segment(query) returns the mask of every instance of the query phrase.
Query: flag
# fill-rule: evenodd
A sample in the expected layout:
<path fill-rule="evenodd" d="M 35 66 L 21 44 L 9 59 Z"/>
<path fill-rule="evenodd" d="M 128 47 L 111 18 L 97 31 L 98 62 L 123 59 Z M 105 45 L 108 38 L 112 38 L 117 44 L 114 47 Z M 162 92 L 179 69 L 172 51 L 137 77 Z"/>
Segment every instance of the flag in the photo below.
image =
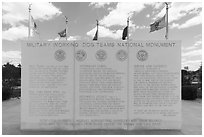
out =
<path fill-rule="evenodd" d="M 122 40 L 125 40 L 128 35 L 128 26 L 126 26 L 123 31 L 122 38 Z"/>
<path fill-rule="evenodd" d="M 94 40 L 98 40 L 98 30 L 97 30 L 93 39 Z"/>
<path fill-rule="evenodd" d="M 164 24 L 166 23 L 165 20 L 166 15 L 164 15 L 164 16 L 156 21 L 152 24 L 150 26 L 150 32 L 156 31 L 161 29 L 167 26 Z"/>
<path fill-rule="evenodd" d="M 61 35 L 59 36 L 62 37 L 66 37 L 66 29 L 65 29 L 57 34 Z"/>
<path fill-rule="evenodd" d="M 30 26 L 33 32 L 33 36 L 35 34 L 39 34 L 39 32 L 37 30 L 37 25 L 33 17 L 31 15 L 31 19 Z"/>

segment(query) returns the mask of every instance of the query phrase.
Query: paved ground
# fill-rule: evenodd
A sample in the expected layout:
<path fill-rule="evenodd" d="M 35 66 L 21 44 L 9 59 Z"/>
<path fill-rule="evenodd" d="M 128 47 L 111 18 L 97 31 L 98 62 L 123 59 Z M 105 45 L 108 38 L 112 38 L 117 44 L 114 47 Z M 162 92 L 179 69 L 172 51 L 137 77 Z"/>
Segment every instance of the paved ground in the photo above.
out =
<path fill-rule="evenodd" d="M 31 134 L 46 135 L 70 134 L 72 135 L 79 134 L 85 135 L 90 134 L 96 134 L 94 135 L 100 134 L 104 134 L 109 135 L 113 134 L 124 135 L 128 134 L 145 135 L 177 135 L 181 134 L 192 135 L 201 135 L 202 133 L 202 100 L 198 99 L 194 101 L 182 101 L 182 121 L 183 121 L 181 130 L 135 130 L 131 131 L 117 130 L 103 130 L 75 131 L 50 131 L 52 132 L 44 131 L 21 131 L 20 128 L 20 99 L 12 99 L 8 101 L 4 101 L 2 104 L 2 134 L 5 135 L 18 135 L 22 134 L 27 135 Z"/>

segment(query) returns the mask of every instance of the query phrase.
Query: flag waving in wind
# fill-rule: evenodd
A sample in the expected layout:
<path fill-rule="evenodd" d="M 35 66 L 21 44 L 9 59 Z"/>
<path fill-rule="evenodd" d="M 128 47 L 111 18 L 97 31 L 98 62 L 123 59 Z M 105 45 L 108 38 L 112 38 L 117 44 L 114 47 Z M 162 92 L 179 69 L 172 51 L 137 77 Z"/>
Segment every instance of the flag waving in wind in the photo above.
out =
<path fill-rule="evenodd" d="M 150 32 L 156 31 L 161 29 L 165 27 L 166 27 L 166 20 L 165 22 L 166 15 L 164 15 L 164 16 L 156 21 L 152 24 L 150 26 Z"/>
<path fill-rule="evenodd" d="M 32 15 L 31 14 L 31 5 L 33 4 L 29 4 L 29 8 L 27 9 L 29 9 L 29 13 L 28 26 L 28 38 L 32 37 L 30 36 L 35 37 L 36 35 L 37 33 L 40 39 L 40 33 L 38 31 L 37 25 Z"/>
<path fill-rule="evenodd" d="M 98 30 L 97 30 L 93 39 L 94 40 L 98 40 Z"/>
<path fill-rule="evenodd" d="M 99 24 L 97 19 L 96 22 L 97 22 L 96 26 L 97 24 L 97 28 L 94 38 L 92 39 L 97 41 L 98 39 L 98 28 Z"/>
<path fill-rule="evenodd" d="M 32 21 L 31 22 L 31 27 L 32 25 L 34 29 L 37 29 L 37 25 L 36 22 L 35 22 L 33 17 L 31 16 Z"/>
<path fill-rule="evenodd" d="M 33 17 L 31 16 L 30 26 L 33 32 L 33 36 L 35 34 L 39 34 L 39 32 L 37 30 L 37 25 Z"/>
<path fill-rule="evenodd" d="M 128 31 L 129 23 L 129 16 L 127 19 L 127 26 L 124 28 L 122 36 L 122 40 L 126 40 L 126 36 L 128 41 L 129 37 Z"/>
<path fill-rule="evenodd" d="M 66 29 L 65 29 L 57 34 L 61 35 L 59 36 L 62 37 L 66 37 Z"/>
<path fill-rule="evenodd" d="M 125 40 L 128 34 L 128 26 L 126 26 L 123 31 L 122 38 L 122 40 Z"/>

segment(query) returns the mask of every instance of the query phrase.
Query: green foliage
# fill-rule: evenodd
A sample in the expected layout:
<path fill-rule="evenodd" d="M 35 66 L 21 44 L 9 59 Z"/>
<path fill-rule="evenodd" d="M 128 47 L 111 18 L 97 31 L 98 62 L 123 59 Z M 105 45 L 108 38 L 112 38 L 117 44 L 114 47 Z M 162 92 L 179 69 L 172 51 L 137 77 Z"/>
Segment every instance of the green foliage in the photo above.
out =
<path fill-rule="evenodd" d="M 3 65 L 2 68 L 2 79 L 17 79 L 21 77 L 21 66 L 20 63 L 18 67 L 15 67 L 13 64 L 7 63 Z"/>
<path fill-rule="evenodd" d="M 193 100 L 197 98 L 197 97 L 202 98 L 202 64 L 199 69 L 195 71 L 192 71 L 182 70 L 181 75 L 182 73 L 182 99 L 187 100 Z M 197 84 L 192 84 L 193 81 L 197 81 Z"/>
<path fill-rule="evenodd" d="M 202 98 L 202 88 L 200 86 L 197 91 L 197 98 Z"/>
<path fill-rule="evenodd" d="M 9 87 L 2 87 L 2 100 L 5 100 L 10 99 L 10 98 L 12 94 L 12 89 Z"/>
<path fill-rule="evenodd" d="M 199 79 L 201 82 L 202 84 L 202 64 L 198 70 Z"/>
<path fill-rule="evenodd" d="M 21 70 L 21 66 L 19 63 L 18 67 L 16 67 L 13 65 L 9 63 L 7 63 L 2 66 L 2 100 L 9 99 L 11 96 L 11 92 L 12 94 L 13 87 L 18 86 L 20 86 Z"/>
<path fill-rule="evenodd" d="M 191 79 L 190 74 L 188 71 L 184 70 L 183 69 L 181 73 L 182 77 L 182 82 L 181 82 L 183 87 L 183 85 L 190 85 L 190 77 Z"/>
<path fill-rule="evenodd" d="M 190 85 L 185 85 L 183 86 L 182 87 L 182 99 L 187 100 L 195 100 L 197 97 L 197 90 L 196 86 Z"/>

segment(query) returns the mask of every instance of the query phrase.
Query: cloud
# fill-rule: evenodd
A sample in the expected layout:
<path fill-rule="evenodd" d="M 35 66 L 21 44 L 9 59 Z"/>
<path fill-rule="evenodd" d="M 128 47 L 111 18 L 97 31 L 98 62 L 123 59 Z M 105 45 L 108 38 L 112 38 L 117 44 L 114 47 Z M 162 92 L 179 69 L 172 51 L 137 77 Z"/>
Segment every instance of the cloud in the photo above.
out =
<path fill-rule="evenodd" d="M 201 60 L 187 60 L 189 61 L 185 61 L 181 64 L 196 64 L 201 62 Z"/>
<path fill-rule="evenodd" d="M 3 23 L 12 25 L 13 26 L 19 25 L 22 22 L 27 22 L 28 20 L 28 3 L 23 2 L 25 3 L 16 2 L 18 3 L 8 2 L 4 2 L 2 5 L 3 13 L 2 17 Z M 52 19 L 52 18 L 61 14 L 61 11 L 57 8 L 51 3 L 32 3 L 31 8 L 31 14 L 34 18 L 36 20 L 42 20 L 40 21 L 47 20 Z"/>
<path fill-rule="evenodd" d="M 194 38 L 198 39 L 202 39 L 202 34 L 197 34 L 199 35 L 195 35 Z"/>
<path fill-rule="evenodd" d="M 76 40 L 80 40 L 82 38 L 79 36 L 69 36 L 67 40 L 71 40 L 69 41 Z"/>
<path fill-rule="evenodd" d="M 138 25 L 134 28 L 139 29 L 149 29 L 151 27 L 149 26 L 144 26 L 146 25 L 138 26 Z"/>
<path fill-rule="evenodd" d="M 117 3 L 116 7 L 109 9 L 110 10 L 108 14 L 103 17 L 99 22 L 100 26 L 99 27 L 99 37 L 107 37 L 115 39 L 120 39 L 122 36 L 122 32 L 124 28 L 127 24 L 127 19 L 129 16 L 129 35 L 137 29 L 145 29 L 150 27 L 148 26 L 136 26 L 131 19 L 132 19 L 133 15 L 137 14 L 142 11 L 145 7 L 147 5 L 156 5 L 155 3 L 141 3 L 119 2 L 121 3 Z M 92 37 L 94 36 L 96 31 L 96 27 L 87 32 L 87 35 Z M 121 29 L 114 30 L 110 27 L 121 27 Z M 159 7 L 158 4 L 156 7 L 158 8 Z M 148 16 L 150 16 L 149 14 Z"/>
<path fill-rule="evenodd" d="M 169 27 L 174 28 L 183 29 L 195 26 L 201 24 L 202 24 L 202 18 L 201 13 L 198 15 L 197 15 L 183 23 L 183 24 L 174 23 Z"/>
<path fill-rule="evenodd" d="M 3 24 L 9 24 L 10 26 L 11 27 L 4 31 L 3 32 L 3 39 L 12 40 L 14 40 L 21 39 L 27 36 L 28 30 L 26 25 L 28 21 L 28 3 L 24 2 L 3 2 L 2 7 L 2 20 Z M 55 17 L 60 15 L 61 13 L 60 9 L 56 8 L 52 3 L 32 3 L 31 9 L 31 14 L 35 20 L 43 21 L 45 20 L 49 20 Z M 18 36 L 17 34 L 18 32 Z"/>
<path fill-rule="evenodd" d="M 195 46 L 192 46 L 184 48 L 184 50 L 194 50 L 198 48 Z"/>
<path fill-rule="evenodd" d="M 201 35 L 196 35 L 198 36 L 194 38 L 198 39 L 197 38 L 199 39 L 195 41 L 196 42 L 192 45 L 194 46 L 187 47 L 182 50 L 186 50 L 184 51 L 190 50 L 201 49 L 202 47 L 202 39 Z"/>
<path fill-rule="evenodd" d="M 12 64 L 17 65 L 20 63 L 21 63 L 21 52 L 19 51 L 2 51 L 2 64 L 4 64 L 8 62 Z"/>
<path fill-rule="evenodd" d="M 188 66 L 190 70 L 194 70 L 194 71 L 199 69 L 200 65 L 202 61 L 203 60 L 190 60 L 182 62 L 182 68 L 185 68 L 183 67 Z"/>
<path fill-rule="evenodd" d="M 202 40 L 201 35 L 198 35 L 194 38 L 196 39 L 193 45 L 188 47 L 182 48 L 182 64 L 183 68 L 185 66 L 190 66 L 188 67 L 192 70 L 197 70 L 199 68 L 201 60 L 202 60 Z M 198 60 L 195 60 L 196 59 Z"/>
<path fill-rule="evenodd" d="M 202 4 L 203 3 L 195 2 L 191 2 L 193 3 L 187 2 L 174 2 L 176 3 L 171 3 L 169 6 L 168 14 L 169 20 L 168 19 L 169 23 L 170 23 L 174 21 L 176 21 L 188 15 L 193 14 L 197 14 L 201 12 Z M 154 20 L 163 16 L 166 12 L 166 7 L 164 7 L 158 14 L 157 13 L 153 19 Z"/>
<path fill-rule="evenodd" d="M 201 14 L 198 15 L 188 20 L 184 23 L 177 27 L 180 29 L 188 28 L 196 25 L 202 24 L 202 18 Z"/>
<path fill-rule="evenodd" d="M 163 2 L 159 2 L 139 3 L 131 3 L 125 2 L 127 3 L 121 2 L 123 3 L 117 3 L 116 7 L 111 10 L 110 10 L 109 14 L 105 16 L 99 21 L 101 25 L 106 26 L 104 27 L 119 26 L 126 26 L 127 24 L 127 18 L 130 17 L 130 21 L 129 23 L 130 27 L 134 27 L 136 25 L 132 22 L 131 18 L 136 14 L 142 11 L 145 7 L 151 5 L 154 9 L 153 14 L 155 14 L 152 19 L 155 20 L 163 16 L 166 12 L 165 4 Z M 169 15 L 168 13 L 169 19 L 169 24 L 174 23 L 169 26 L 172 28 L 177 28 L 182 29 L 197 25 L 202 23 L 201 20 L 201 14 L 202 4 L 198 2 L 191 2 L 193 3 L 187 2 L 178 2 L 174 3 L 169 3 Z M 182 24 L 175 23 L 175 21 L 177 21 L 184 17 L 188 16 L 189 15 L 195 15 L 194 18 L 191 18 Z M 98 4 L 99 7 L 104 7 L 105 3 L 92 3 L 92 5 L 96 5 Z M 147 14 L 146 17 L 149 18 L 151 14 Z M 161 9 L 159 13 L 158 10 Z M 163 9 L 160 8 L 164 7 L 163 8 Z"/>
<path fill-rule="evenodd" d="M 22 25 L 17 27 L 12 27 L 7 30 L 3 31 L 2 34 L 2 38 L 6 40 L 10 40 L 11 41 L 20 39 L 28 37 L 28 27 Z"/>
<path fill-rule="evenodd" d="M 193 3 L 187 2 L 177 2 L 175 3 L 171 3 L 169 6 L 168 15 L 168 19 L 169 25 L 171 22 L 170 28 L 184 29 L 187 28 L 192 27 L 197 25 L 202 24 L 202 16 L 201 18 L 202 10 L 202 4 L 198 2 L 191 2 Z M 153 19 L 154 20 L 163 16 L 166 12 L 166 8 L 164 7 L 158 14 L 157 13 Z M 193 17 L 188 19 L 183 22 L 185 23 L 176 23 L 174 22 L 178 21 L 183 18 L 188 16 L 189 15 L 194 15 Z"/>
<path fill-rule="evenodd" d="M 201 39 L 197 41 L 196 41 L 194 45 L 194 46 L 198 46 L 196 47 L 201 46 L 202 46 L 202 40 Z"/>
<path fill-rule="evenodd" d="M 146 17 L 149 18 L 150 16 L 150 14 L 147 14 Z"/>
<path fill-rule="evenodd" d="M 160 9 L 163 5 L 164 7 L 164 3 L 162 2 L 154 2 L 150 3 L 147 3 L 154 7 L 154 9 Z"/>
<path fill-rule="evenodd" d="M 99 33 L 99 38 L 102 37 L 109 37 L 115 39 L 120 39 L 122 36 L 122 32 L 123 30 L 118 29 L 120 30 L 111 30 L 103 26 L 99 26 L 99 31 L 98 35 Z M 94 37 L 96 31 L 96 27 L 94 28 L 88 32 L 87 33 L 88 36 Z"/>
<path fill-rule="evenodd" d="M 182 57 L 187 57 L 200 56 L 202 55 L 202 49 L 196 49 L 198 50 L 194 50 L 182 53 Z"/>
<path fill-rule="evenodd" d="M 175 28 L 179 28 L 180 25 L 177 23 L 173 23 L 170 25 L 168 26 L 172 29 Z"/>
<path fill-rule="evenodd" d="M 105 5 L 110 5 L 110 2 L 92 2 L 88 5 L 93 7 L 96 8 L 104 8 Z"/>
<path fill-rule="evenodd" d="M 108 15 L 103 17 L 103 19 L 99 21 L 101 25 L 106 26 L 104 27 L 118 26 L 116 25 L 125 26 L 127 25 L 127 18 L 130 17 L 130 18 L 132 17 L 134 13 L 138 13 L 144 9 L 145 7 L 144 3 L 130 3 L 127 2 L 123 3 L 118 3 L 115 9 L 111 10 Z M 129 25 L 131 26 L 135 26 L 134 25 L 130 19 Z"/>

